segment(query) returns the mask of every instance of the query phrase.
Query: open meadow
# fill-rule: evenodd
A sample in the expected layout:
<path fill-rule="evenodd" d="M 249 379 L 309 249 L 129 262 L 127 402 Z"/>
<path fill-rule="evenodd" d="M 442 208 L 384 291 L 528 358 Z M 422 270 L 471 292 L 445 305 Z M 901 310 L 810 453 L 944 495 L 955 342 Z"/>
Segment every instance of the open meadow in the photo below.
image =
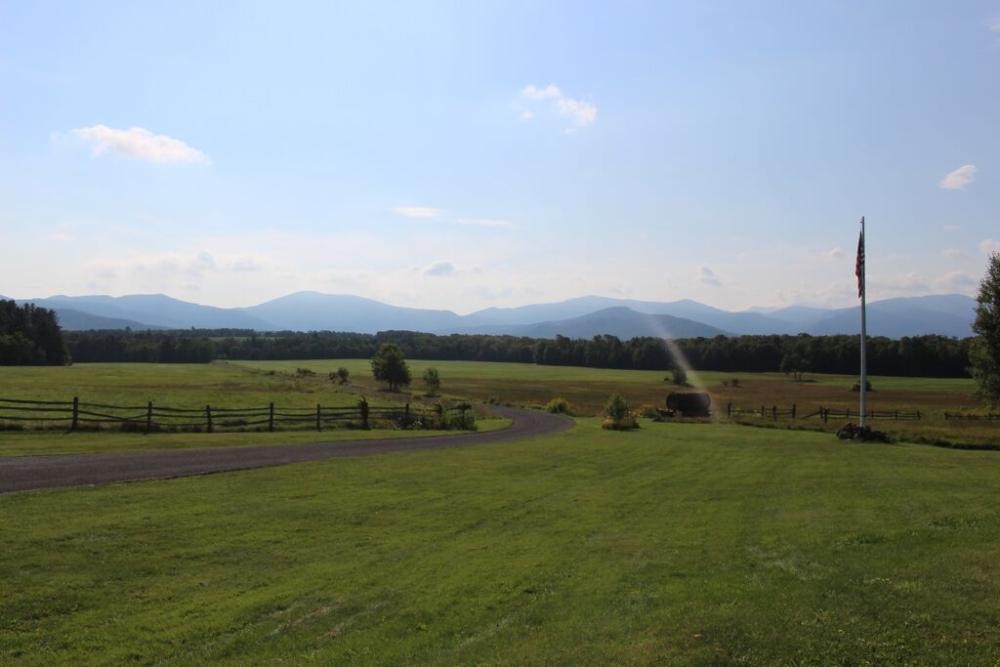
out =
<path fill-rule="evenodd" d="M 579 416 L 598 416 L 611 393 L 620 393 L 628 399 L 634 409 L 644 405 L 664 407 L 667 393 L 698 389 L 698 382 L 712 395 L 715 417 L 724 418 L 727 404 L 742 408 L 797 408 L 798 419 L 739 418 L 746 423 L 793 428 L 835 430 L 847 420 L 832 420 L 825 424 L 818 416 L 802 419 L 822 407 L 858 410 L 858 394 L 850 390 L 858 378 L 844 375 L 807 374 L 802 382 L 782 373 L 739 373 L 695 372 L 688 378 L 694 386 L 678 389 L 669 380 L 669 372 L 606 369 L 510 363 L 412 360 L 413 377 L 418 379 L 426 367 L 439 369 L 443 394 L 484 402 L 492 400 L 515 405 L 541 407 L 557 396 L 568 400 Z M 917 421 L 877 421 L 877 427 L 907 440 L 986 446 L 1000 445 L 1000 422 L 945 420 L 945 413 L 982 411 L 981 403 L 973 397 L 974 385 L 972 379 L 885 377 L 870 377 L 874 390 L 868 394 L 869 409 L 884 411 L 920 411 L 922 418 Z M 264 371 L 292 372 L 303 366 L 324 375 L 341 366 L 348 368 L 355 383 L 376 390 L 367 360 L 346 359 L 338 360 L 318 360 L 235 362 L 229 364 Z M 420 382 L 416 379 L 413 390 L 420 392 Z"/>
<path fill-rule="evenodd" d="M 908 445 L 844 444 L 825 434 L 718 425 L 645 423 L 637 432 L 606 432 L 585 418 L 570 432 L 515 443 L 320 462 L 213 476 L 0 496 L 0 662 L 25 665 L 150 663 L 163 664 L 693 664 L 697 665 L 906 664 L 993 665 L 1000 657 L 995 631 L 1000 624 L 1000 454 Z"/>

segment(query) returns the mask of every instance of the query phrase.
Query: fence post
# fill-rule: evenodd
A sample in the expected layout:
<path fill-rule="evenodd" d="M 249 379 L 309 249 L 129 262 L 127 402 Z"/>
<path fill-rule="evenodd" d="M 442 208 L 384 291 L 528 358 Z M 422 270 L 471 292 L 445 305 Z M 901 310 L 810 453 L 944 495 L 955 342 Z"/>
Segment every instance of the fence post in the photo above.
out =
<path fill-rule="evenodd" d="M 777 408 L 775 404 L 773 407 L 772 405 L 772 418 L 775 422 L 777 419 Z"/>
<path fill-rule="evenodd" d="M 921 419 L 921 414 L 919 410 L 917 410 L 916 415 L 918 420 Z"/>
<path fill-rule="evenodd" d="M 207 432 L 209 433 L 213 433 L 213 425 L 211 409 L 209 405 L 206 405 L 205 409 Z"/>
<path fill-rule="evenodd" d="M 824 424 L 828 423 L 828 410 L 822 407 L 821 406 L 820 410 Z"/>
<path fill-rule="evenodd" d="M 791 417 L 792 419 L 796 419 L 796 415 L 797 409 L 796 404 L 792 403 L 791 413 Z"/>
<path fill-rule="evenodd" d="M 321 432 L 321 408 L 320 404 L 317 404 L 316 417 L 316 430 Z"/>
<path fill-rule="evenodd" d="M 727 405 L 727 417 L 731 417 L 732 409 L 732 402 L 728 402 Z"/>
<path fill-rule="evenodd" d="M 146 421 L 145 428 L 145 433 L 149 434 L 151 430 L 153 411 L 153 405 L 152 401 L 149 401 L 147 407 Z"/>
<path fill-rule="evenodd" d="M 760 417 L 763 418 L 765 417 L 765 413 L 766 407 L 763 405 L 761 405 L 760 412 Z"/>
<path fill-rule="evenodd" d="M 72 412 L 71 431 L 75 431 L 78 427 L 79 415 L 79 401 L 78 397 L 74 396 L 73 401 L 72 408 Z"/>
<path fill-rule="evenodd" d="M 410 402 L 406 402 L 404 410 L 404 426 L 409 426 L 410 422 Z"/>
<path fill-rule="evenodd" d="M 274 431 L 274 404 L 272 401 L 269 405 L 268 429 L 269 433 Z"/>
<path fill-rule="evenodd" d="M 363 428 L 367 430 L 369 427 L 369 405 L 366 398 L 363 395 L 359 402 L 359 406 L 361 414 Z"/>

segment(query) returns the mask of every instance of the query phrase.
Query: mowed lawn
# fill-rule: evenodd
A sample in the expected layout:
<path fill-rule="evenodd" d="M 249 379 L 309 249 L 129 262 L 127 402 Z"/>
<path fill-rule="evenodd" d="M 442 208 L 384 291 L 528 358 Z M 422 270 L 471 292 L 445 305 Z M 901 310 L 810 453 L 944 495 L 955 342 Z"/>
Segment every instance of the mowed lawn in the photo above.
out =
<path fill-rule="evenodd" d="M 0 496 L 0 662 L 31 665 L 134 662 L 164 664 L 692 664 L 703 665 L 906 664 L 995 665 L 1000 658 L 1000 494 L 1000 454 L 907 445 L 843 444 L 828 434 L 779 431 L 712 424 L 651 424 L 631 434 L 603 431 L 589 418 L 567 433 L 514 443 L 305 464 L 205 477 Z"/>

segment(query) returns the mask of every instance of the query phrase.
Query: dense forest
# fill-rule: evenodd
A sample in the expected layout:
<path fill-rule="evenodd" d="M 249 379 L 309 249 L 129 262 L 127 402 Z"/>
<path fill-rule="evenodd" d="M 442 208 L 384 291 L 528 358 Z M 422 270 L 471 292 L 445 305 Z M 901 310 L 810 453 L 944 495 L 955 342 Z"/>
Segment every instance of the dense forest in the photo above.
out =
<path fill-rule="evenodd" d="M 672 356 L 660 339 L 636 338 L 624 341 L 612 336 L 598 336 L 591 339 L 537 339 L 507 336 L 454 334 L 445 336 L 405 331 L 390 331 L 371 334 L 328 332 L 282 332 L 262 334 L 241 330 L 137 331 L 70 332 L 65 335 L 74 361 L 206 362 L 217 359 L 264 360 L 370 358 L 382 342 L 398 343 L 407 357 L 415 359 L 497 361 L 628 369 L 667 370 L 673 367 Z M 857 372 L 859 345 L 858 336 L 770 335 L 679 339 L 675 341 L 695 369 L 731 372 L 776 371 L 850 374 Z M 869 338 L 868 361 L 870 374 L 939 377 L 967 377 L 969 340 L 936 336 L 921 336 L 898 339 Z"/>
<path fill-rule="evenodd" d="M 69 355 L 54 311 L 29 304 L 19 306 L 13 301 L 0 299 L 0 365 L 61 365 L 69 362 Z"/>

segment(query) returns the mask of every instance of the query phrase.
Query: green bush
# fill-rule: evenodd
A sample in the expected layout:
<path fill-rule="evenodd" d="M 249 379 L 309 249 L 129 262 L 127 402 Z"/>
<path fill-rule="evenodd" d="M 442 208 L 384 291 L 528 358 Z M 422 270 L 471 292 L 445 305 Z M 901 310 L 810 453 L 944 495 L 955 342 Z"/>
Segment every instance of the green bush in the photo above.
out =
<path fill-rule="evenodd" d="M 548 413 L 558 414 L 573 415 L 573 407 L 565 398 L 558 397 L 549 401 L 544 408 Z"/>
<path fill-rule="evenodd" d="M 630 411 L 627 400 L 619 394 L 613 394 L 609 399 L 605 407 L 605 418 L 602 424 L 602 428 L 616 430 L 627 430 L 638 428 L 638 423 Z"/>

